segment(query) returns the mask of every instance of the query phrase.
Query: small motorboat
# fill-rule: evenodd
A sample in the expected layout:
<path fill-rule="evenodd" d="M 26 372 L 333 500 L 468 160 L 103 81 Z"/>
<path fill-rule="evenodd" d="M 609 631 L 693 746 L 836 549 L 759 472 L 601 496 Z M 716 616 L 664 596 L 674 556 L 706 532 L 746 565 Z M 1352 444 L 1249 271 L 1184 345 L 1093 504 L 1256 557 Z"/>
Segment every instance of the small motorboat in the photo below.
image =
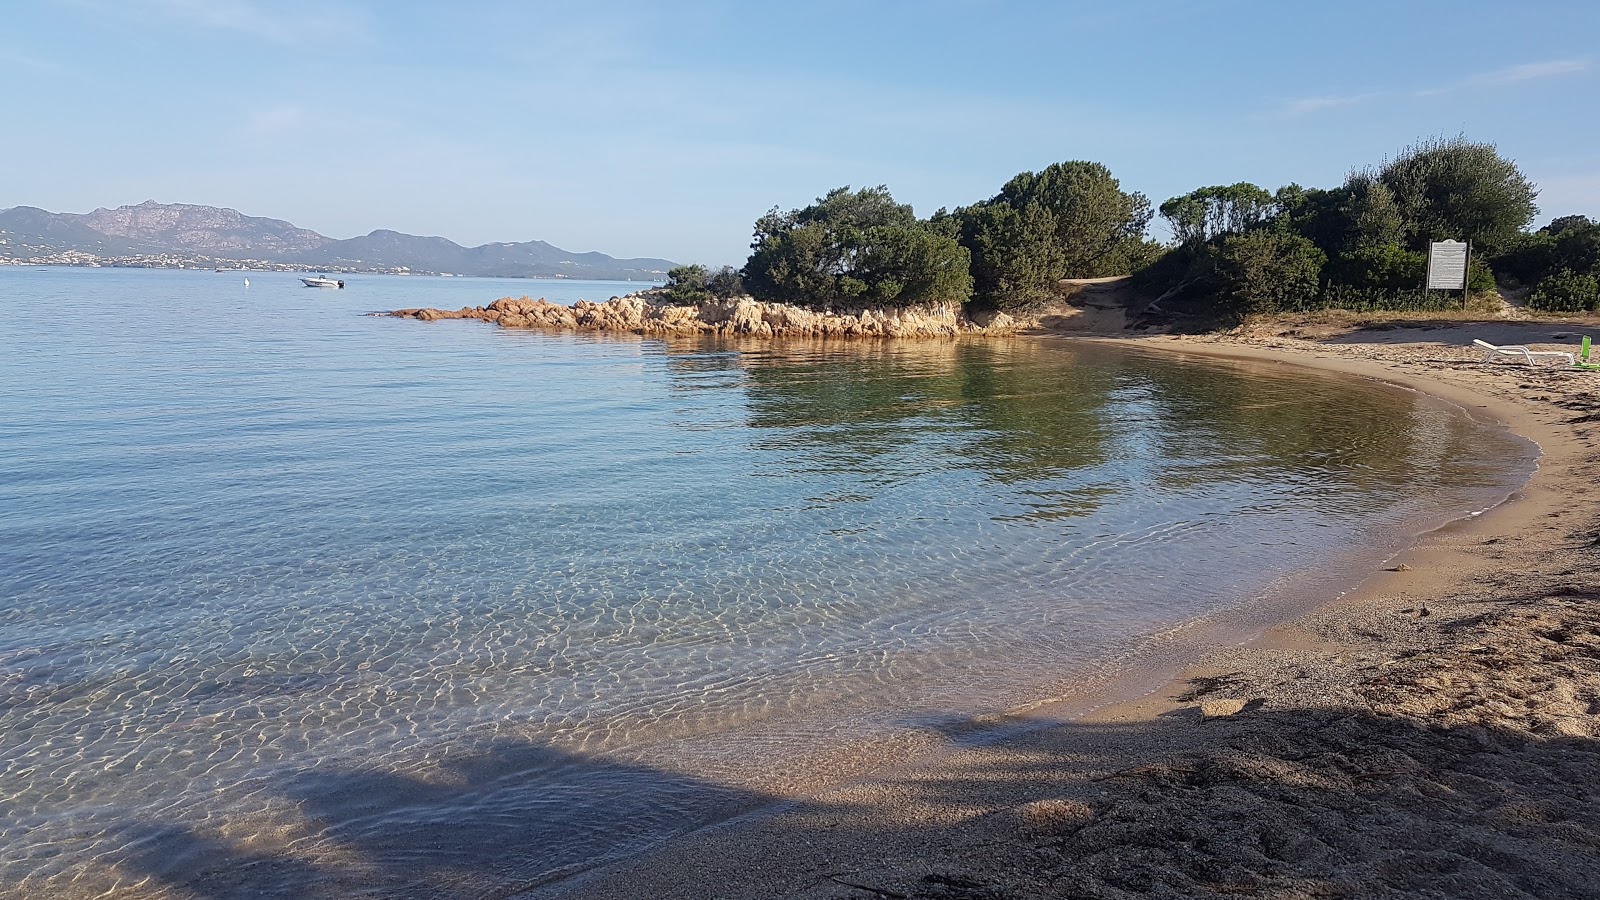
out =
<path fill-rule="evenodd" d="M 334 288 L 341 289 L 345 287 L 344 281 L 331 278 L 324 275 L 317 275 L 300 278 L 306 287 L 325 288 Z"/>

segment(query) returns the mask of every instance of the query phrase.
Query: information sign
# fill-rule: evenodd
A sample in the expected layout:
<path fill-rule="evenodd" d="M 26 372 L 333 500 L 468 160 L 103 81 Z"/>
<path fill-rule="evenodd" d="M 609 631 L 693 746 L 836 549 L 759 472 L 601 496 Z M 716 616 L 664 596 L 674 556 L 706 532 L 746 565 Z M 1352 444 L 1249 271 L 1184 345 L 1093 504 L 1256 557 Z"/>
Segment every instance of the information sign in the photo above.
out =
<path fill-rule="evenodd" d="M 1465 242 L 1455 241 L 1431 242 L 1429 249 L 1426 287 L 1430 289 L 1453 290 L 1465 290 L 1467 286 L 1469 245 Z"/>

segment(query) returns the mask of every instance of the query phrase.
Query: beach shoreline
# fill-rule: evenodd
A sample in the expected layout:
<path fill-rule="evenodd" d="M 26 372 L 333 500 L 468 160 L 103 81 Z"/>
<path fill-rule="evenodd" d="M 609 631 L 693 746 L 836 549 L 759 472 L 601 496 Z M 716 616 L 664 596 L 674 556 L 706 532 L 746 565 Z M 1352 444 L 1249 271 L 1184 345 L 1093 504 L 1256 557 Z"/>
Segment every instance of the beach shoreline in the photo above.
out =
<path fill-rule="evenodd" d="M 1186 895 L 1338 896 L 1443 891 L 1453 896 L 1574 895 L 1600 878 L 1600 818 L 1581 786 L 1600 774 L 1596 638 L 1594 542 L 1583 543 L 1596 460 L 1591 409 L 1588 373 L 1480 362 L 1469 341 L 1481 333 L 1494 343 L 1547 343 L 1562 326 L 1527 322 L 1405 329 L 1305 338 L 1246 332 L 1225 336 L 1088 337 L 1146 351 L 1285 363 L 1376 379 L 1437 397 L 1536 442 L 1544 454 L 1526 486 L 1489 512 L 1428 533 L 1347 593 L 1317 597 L 1309 612 L 1271 626 L 1243 644 L 1218 647 L 1172 676 L 1106 686 L 954 730 L 931 756 L 670 841 L 653 852 L 535 890 L 527 896 L 594 897 L 956 897 Z"/>

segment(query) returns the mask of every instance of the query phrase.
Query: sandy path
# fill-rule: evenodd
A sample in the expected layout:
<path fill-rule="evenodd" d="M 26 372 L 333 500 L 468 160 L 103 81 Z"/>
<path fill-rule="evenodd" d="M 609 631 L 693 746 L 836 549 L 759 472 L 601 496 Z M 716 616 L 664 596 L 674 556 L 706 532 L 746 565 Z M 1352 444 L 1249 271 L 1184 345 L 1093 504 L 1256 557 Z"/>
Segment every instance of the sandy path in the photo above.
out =
<path fill-rule="evenodd" d="M 1082 705 L 1035 708 L 1017 719 L 1037 727 L 978 744 L 962 732 L 947 734 L 947 748 L 915 764 L 674 840 L 656 852 L 537 891 L 536 896 L 618 898 L 796 897 L 801 898 L 1254 897 L 1600 897 L 1600 490 L 1599 374 L 1481 363 L 1465 346 L 1476 336 L 1495 342 L 1572 346 L 1575 333 L 1541 323 L 1488 323 L 1368 332 L 1136 338 L 1123 342 L 1161 352 L 1219 354 L 1285 361 L 1374 377 L 1421 389 L 1506 422 L 1544 448 L 1540 469 L 1520 497 L 1477 519 L 1434 533 L 1398 559 L 1408 570 L 1377 573 L 1352 594 L 1242 646 L 1219 649 L 1155 694 L 1081 716 Z"/>

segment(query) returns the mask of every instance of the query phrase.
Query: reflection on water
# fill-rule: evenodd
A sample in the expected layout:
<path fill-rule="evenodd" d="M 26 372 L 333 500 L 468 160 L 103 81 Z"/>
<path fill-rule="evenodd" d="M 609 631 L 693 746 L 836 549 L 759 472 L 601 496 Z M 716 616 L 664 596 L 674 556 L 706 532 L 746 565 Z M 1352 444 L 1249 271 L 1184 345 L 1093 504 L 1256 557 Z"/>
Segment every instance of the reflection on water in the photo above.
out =
<path fill-rule="evenodd" d="M 459 280 L 482 295 L 441 297 L 437 280 L 365 277 L 335 298 L 260 274 L 247 297 L 194 273 L 0 272 L 0 304 L 66 306 L 62 318 L 22 317 L 0 340 L 0 457 L 0 868 L 0 882 L 40 895 L 306 896 L 483 894 L 527 884 L 757 805 L 817 748 L 902 735 L 919 721 L 1005 708 L 1037 696 L 1043 683 L 1134 644 L 1140 636 L 1257 595 L 1315 559 L 1363 563 L 1420 527 L 1499 497 L 1528 468 L 1526 447 L 1436 402 L 1378 385 L 1257 365 L 1180 361 L 1105 348 L 1028 342 L 754 343 L 553 335 L 359 317 L 370 308 L 474 303 L 511 290 Z M 128 315 L 72 317 L 117 303 Z M 561 284 L 603 298 L 616 286 Z"/>

